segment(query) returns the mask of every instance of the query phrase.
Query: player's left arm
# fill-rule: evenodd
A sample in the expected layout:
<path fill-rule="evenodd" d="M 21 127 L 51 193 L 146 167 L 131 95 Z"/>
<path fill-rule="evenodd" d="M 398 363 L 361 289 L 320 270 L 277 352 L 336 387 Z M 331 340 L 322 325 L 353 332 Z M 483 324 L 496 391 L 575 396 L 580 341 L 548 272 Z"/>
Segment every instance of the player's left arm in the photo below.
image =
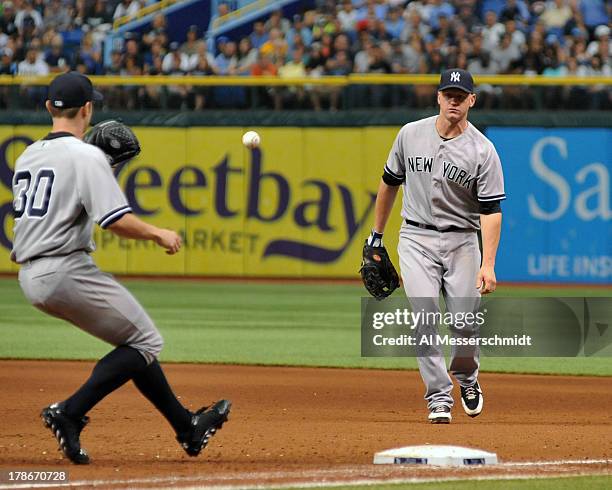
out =
<path fill-rule="evenodd" d="M 482 241 L 482 264 L 477 279 L 476 288 L 480 290 L 481 294 L 487 294 L 495 291 L 496 287 L 495 263 L 497 251 L 500 239 L 502 218 L 502 212 L 497 212 L 490 214 L 480 214 Z"/>
<path fill-rule="evenodd" d="M 480 218 L 482 241 L 482 264 L 477 279 L 476 288 L 480 290 L 481 294 L 487 294 L 495 291 L 496 285 L 495 264 L 497 251 L 500 239 L 502 218 L 501 203 L 506 197 L 504 187 L 503 173 L 500 160 L 494 146 L 490 144 L 485 158 L 479 169 L 477 194 L 480 208 Z"/>

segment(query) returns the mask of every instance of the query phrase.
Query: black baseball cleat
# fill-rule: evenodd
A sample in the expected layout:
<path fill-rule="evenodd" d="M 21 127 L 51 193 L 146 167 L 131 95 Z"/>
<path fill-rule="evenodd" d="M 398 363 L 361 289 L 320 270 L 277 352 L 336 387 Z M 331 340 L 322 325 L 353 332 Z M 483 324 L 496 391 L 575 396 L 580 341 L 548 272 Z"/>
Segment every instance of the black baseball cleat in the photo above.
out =
<path fill-rule="evenodd" d="M 476 417 L 481 413 L 483 408 L 483 400 L 484 402 L 482 391 L 477 380 L 472 386 L 466 387 L 460 387 L 462 403 L 464 410 L 469 417 Z"/>
<path fill-rule="evenodd" d="M 63 410 L 63 405 L 59 403 L 55 403 L 42 410 L 41 417 L 45 426 L 50 429 L 57 440 L 59 444 L 59 448 L 67 458 L 75 464 L 89 464 L 90 460 L 86 451 L 80 447 L 80 434 L 82 430 L 89 421 L 89 417 L 85 416 L 79 419 L 68 416 Z"/>
<path fill-rule="evenodd" d="M 176 438 L 188 455 L 193 457 L 198 456 L 208 443 L 209 439 L 219 430 L 228 419 L 232 403 L 228 400 L 221 400 L 208 407 L 203 407 L 192 415 L 190 431 Z"/>
<path fill-rule="evenodd" d="M 448 424 L 452 421 L 451 410 L 447 405 L 441 405 L 432 409 L 429 414 L 428 418 L 431 424 Z"/>

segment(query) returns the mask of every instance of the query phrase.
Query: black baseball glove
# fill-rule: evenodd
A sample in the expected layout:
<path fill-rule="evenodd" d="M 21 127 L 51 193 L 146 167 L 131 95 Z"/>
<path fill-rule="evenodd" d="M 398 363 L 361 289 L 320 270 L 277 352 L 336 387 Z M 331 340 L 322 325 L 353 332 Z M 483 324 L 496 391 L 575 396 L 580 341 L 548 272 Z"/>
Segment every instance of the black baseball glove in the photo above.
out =
<path fill-rule="evenodd" d="M 115 167 L 130 160 L 138 155 L 141 150 L 139 142 L 133 131 L 127 126 L 121 122 L 116 120 L 109 120 L 98 123 L 84 136 L 84 141 L 101 149 L 106 155 L 111 167 Z"/>
<path fill-rule="evenodd" d="M 382 300 L 392 294 L 394 290 L 399 287 L 399 277 L 384 246 L 370 246 L 366 240 L 363 250 L 363 258 L 360 271 L 364 286 L 371 295 L 378 300 Z"/>

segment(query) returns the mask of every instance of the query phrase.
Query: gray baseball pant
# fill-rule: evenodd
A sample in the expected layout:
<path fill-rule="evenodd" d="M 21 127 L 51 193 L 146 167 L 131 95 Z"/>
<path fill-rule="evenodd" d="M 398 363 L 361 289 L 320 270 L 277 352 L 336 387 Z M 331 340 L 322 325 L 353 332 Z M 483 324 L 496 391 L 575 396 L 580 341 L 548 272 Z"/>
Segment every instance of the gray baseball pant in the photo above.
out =
<path fill-rule="evenodd" d="M 82 250 L 65 256 L 39 258 L 22 264 L 19 273 L 19 281 L 26 298 L 37 308 L 53 316 L 69 321 L 83 330 L 115 346 L 124 345 L 130 346 L 140 352 L 149 364 L 157 358 L 163 346 L 163 340 L 152 320 L 131 293 L 114 279 L 112 275 L 100 271 L 89 254 Z"/>
<path fill-rule="evenodd" d="M 436 313 L 440 311 L 439 297 L 442 292 L 448 311 L 452 313 L 472 311 L 477 312 L 480 301 L 480 294 L 476 286 L 476 281 L 480 267 L 481 256 L 476 232 L 470 231 L 441 232 L 414 227 L 404 222 L 401 228 L 398 249 L 401 273 L 405 291 L 413 309 Z M 427 355 L 420 356 L 417 348 L 419 370 L 426 387 L 425 397 L 429 411 L 442 404 L 452 408 L 453 404 L 451 393 L 453 385 L 447 370 L 445 359 L 441 347 L 427 349 Z M 451 347 L 450 370 L 456 378 L 461 386 L 470 386 L 477 380 L 479 365 L 479 348 L 463 346 L 459 348 Z M 423 334 L 437 334 L 437 327 L 430 325 L 422 324 L 417 326 L 417 339 Z M 453 336 L 457 336 L 457 332 L 453 331 Z"/>

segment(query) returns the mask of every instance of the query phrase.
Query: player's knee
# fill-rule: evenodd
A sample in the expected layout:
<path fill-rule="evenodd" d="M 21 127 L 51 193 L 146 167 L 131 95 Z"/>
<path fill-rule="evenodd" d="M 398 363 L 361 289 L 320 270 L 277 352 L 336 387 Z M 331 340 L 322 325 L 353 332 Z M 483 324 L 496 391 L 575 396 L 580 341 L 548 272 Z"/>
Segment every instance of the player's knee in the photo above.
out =
<path fill-rule="evenodd" d="M 157 359 L 163 348 L 164 344 L 164 340 L 160 333 L 156 331 L 154 335 L 151 340 L 149 350 L 152 356 Z"/>
<path fill-rule="evenodd" d="M 163 347 L 164 343 L 162 336 L 156 329 L 152 329 L 145 335 L 141 335 L 131 343 L 131 346 L 139 351 L 145 358 L 148 364 L 149 364 L 157 359 Z"/>

